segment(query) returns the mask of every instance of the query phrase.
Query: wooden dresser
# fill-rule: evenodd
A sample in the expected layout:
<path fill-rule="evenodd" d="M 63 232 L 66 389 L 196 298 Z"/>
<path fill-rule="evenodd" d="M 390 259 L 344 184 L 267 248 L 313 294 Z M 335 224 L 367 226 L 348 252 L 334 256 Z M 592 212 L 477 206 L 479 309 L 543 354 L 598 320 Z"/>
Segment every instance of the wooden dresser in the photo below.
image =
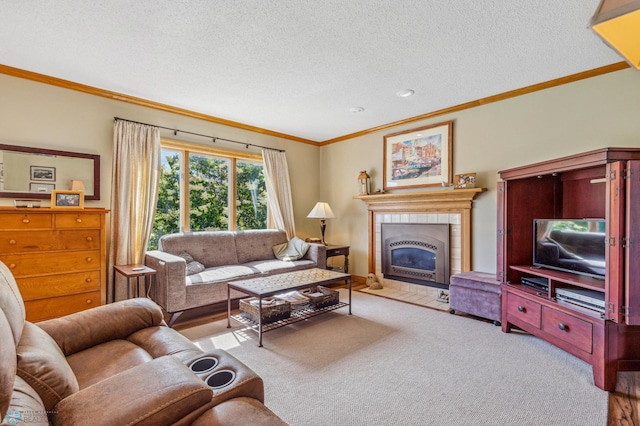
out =
<path fill-rule="evenodd" d="M 8 207 L 0 207 L 0 260 L 8 266 L 16 279 L 25 303 L 27 320 L 33 322 L 61 316 L 93 307 L 106 303 L 106 249 L 105 220 L 108 209 L 88 208 L 80 210 L 69 210 L 45 208 L 33 209 L 20 209 Z"/>

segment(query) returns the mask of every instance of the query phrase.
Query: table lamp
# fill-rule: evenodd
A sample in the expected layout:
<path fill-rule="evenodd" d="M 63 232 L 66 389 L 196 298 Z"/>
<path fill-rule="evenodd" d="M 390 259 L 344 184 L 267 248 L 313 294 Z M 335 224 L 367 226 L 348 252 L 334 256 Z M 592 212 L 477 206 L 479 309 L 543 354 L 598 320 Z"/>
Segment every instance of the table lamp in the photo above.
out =
<path fill-rule="evenodd" d="M 324 202 L 318 202 L 307 216 L 309 218 L 316 218 L 320 219 L 321 239 L 321 244 L 327 245 L 324 239 L 324 236 L 326 227 L 326 223 L 325 219 L 330 218 L 334 218 L 335 216 L 330 207 L 328 203 Z"/>

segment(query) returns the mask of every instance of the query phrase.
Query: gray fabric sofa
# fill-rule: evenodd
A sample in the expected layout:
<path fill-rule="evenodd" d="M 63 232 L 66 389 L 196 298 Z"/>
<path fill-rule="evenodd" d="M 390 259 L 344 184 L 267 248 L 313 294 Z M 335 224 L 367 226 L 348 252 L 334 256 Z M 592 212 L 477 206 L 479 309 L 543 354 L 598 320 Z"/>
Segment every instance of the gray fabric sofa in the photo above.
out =
<path fill-rule="evenodd" d="M 146 252 L 145 264 L 156 270 L 157 302 L 170 316 L 168 323 L 170 327 L 185 310 L 221 303 L 227 301 L 227 282 L 235 280 L 253 278 L 304 269 L 315 268 L 326 268 L 326 247 L 321 244 L 310 244 L 308 251 L 303 258 L 293 261 L 278 260 L 274 255 L 273 246 L 287 242 L 285 231 L 275 230 L 249 230 L 236 232 L 226 231 L 209 231 L 169 234 L 162 236 L 159 241 L 159 250 Z M 185 253 L 191 256 L 195 261 L 203 266 L 204 270 L 187 276 L 187 263 Z M 247 297 L 244 293 L 232 291 L 231 295 L 232 299 Z"/>

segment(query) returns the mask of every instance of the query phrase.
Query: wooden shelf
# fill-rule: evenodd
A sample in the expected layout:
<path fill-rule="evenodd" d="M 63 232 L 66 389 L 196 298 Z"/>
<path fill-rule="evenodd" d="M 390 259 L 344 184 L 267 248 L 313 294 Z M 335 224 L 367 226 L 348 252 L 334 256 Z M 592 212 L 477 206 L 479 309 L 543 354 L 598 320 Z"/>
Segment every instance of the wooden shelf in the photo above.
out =
<path fill-rule="evenodd" d="M 528 265 L 511 265 L 510 268 L 514 270 L 564 283 L 583 288 L 596 291 L 603 292 L 605 291 L 605 280 L 577 274 L 566 272 L 552 270 Z"/>

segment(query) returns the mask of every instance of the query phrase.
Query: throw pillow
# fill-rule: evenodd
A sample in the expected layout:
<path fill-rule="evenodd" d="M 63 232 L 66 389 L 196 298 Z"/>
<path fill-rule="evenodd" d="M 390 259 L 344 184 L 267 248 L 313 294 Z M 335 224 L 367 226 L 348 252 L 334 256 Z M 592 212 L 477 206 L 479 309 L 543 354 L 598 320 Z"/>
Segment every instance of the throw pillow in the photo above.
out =
<path fill-rule="evenodd" d="M 286 243 L 281 244 L 273 246 L 273 250 L 274 254 L 278 259 L 288 261 L 292 261 L 297 260 L 303 257 L 309 249 L 310 245 L 299 238 L 295 237 Z"/>
<path fill-rule="evenodd" d="M 205 266 L 201 263 L 197 261 L 187 252 L 181 252 L 178 256 L 184 259 L 187 264 L 186 267 L 186 274 L 187 276 L 196 274 L 201 272 L 205 270 Z"/>

